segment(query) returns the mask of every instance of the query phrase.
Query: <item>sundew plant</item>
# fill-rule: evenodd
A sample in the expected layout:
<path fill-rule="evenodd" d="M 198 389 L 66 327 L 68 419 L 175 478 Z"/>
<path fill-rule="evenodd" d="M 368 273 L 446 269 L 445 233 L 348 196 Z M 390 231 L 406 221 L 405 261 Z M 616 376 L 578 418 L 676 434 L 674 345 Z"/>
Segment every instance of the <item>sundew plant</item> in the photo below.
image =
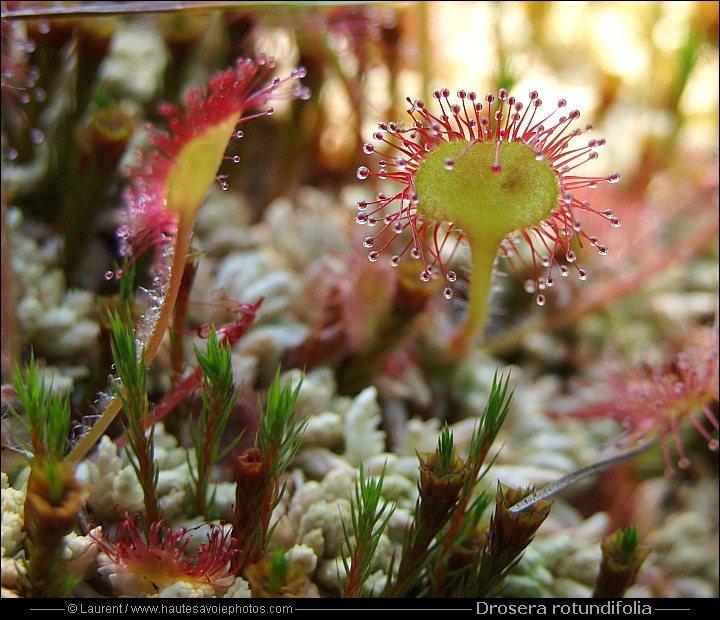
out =
<path fill-rule="evenodd" d="M 636 599 L 711 598 L 718 597 L 718 3 L 406 2 L 54 3 L 2 2 L 2 475 L 2 594 L 19 605 L 31 598 L 324 598 L 337 610 L 347 598 L 399 599 L 510 598 Z"/>
<path fill-rule="evenodd" d="M 365 142 L 363 152 L 383 157 L 379 170 L 373 172 L 361 165 L 356 174 L 361 181 L 372 176 L 394 180 L 405 186 L 396 194 L 358 202 L 357 223 L 382 226 L 380 233 L 365 238 L 363 246 L 374 249 L 367 254 L 370 261 L 377 261 L 381 253 L 407 230 L 411 239 L 390 258 L 390 265 L 397 266 L 405 253 L 421 263 L 420 279 L 426 282 L 439 274 L 444 282 L 443 296 L 451 300 L 457 274 L 444 263 L 453 256 L 458 237 L 466 239 L 472 254 L 471 281 L 474 291 L 470 298 L 465 326 L 457 339 L 459 347 L 468 346 L 484 325 L 494 265 L 499 246 L 518 275 L 526 274 L 525 289 L 536 294 L 537 305 L 545 305 L 545 290 L 555 285 L 556 275 L 567 276 L 573 267 L 581 281 L 587 279 L 587 271 L 577 266 L 574 238 L 581 238 L 606 256 L 609 247 L 583 229 L 582 212 L 602 216 L 619 228 L 621 221 L 611 208 L 598 213 L 589 203 L 576 197 L 575 192 L 602 182 L 616 183 L 621 179 L 617 171 L 602 177 L 580 175 L 581 164 L 598 158 L 597 148 L 605 144 L 605 138 L 591 139 L 579 145 L 579 138 L 593 129 L 592 125 L 570 128 L 581 115 L 576 108 L 562 115 L 568 101 L 559 99 L 556 110 L 547 115 L 540 110 L 542 102 L 537 91 L 530 92 L 527 106 L 504 90 L 484 96 L 484 106 L 475 92 L 457 91 L 458 103 L 451 103 L 449 88 L 433 91 L 439 109 L 438 116 L 429 112 L 421 98 L 410 102 L 408 129 L 394 122 L 382 123 L 372 137 L 381 147 Z M 523 256 L 520 243 L 529 245 L 529 256 Z"/>

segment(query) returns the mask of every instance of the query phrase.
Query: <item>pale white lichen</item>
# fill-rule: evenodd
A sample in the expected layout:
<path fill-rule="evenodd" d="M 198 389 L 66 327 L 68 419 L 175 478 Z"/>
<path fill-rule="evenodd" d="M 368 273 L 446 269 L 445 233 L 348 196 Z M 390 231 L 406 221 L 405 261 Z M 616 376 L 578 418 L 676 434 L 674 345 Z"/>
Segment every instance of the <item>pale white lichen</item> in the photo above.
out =
<path fill-rule="evenodd" d="M 301 487 L 295 492 L 292 498 L 288 512 L 288 516 L 293 524 L 297 526 L 301 517 L 313 503 L 322 499 L 322 488 L 319 481 L 310 480 L 303 483 Z"/>
<path fill-rule="evenodd" d="M 24 490 L 16 489 L 9 485 L 8 476 L 4 471 L 1 475 L 2 530 L 2 557 L 12 557 L 18 553 L 22 548 L 24 537 L 23 520 L 24 510 L 25 494 Z"/>
<path fill-rule="evenodd" d="M 378 476 L 384 473 L 386 476 L 393 474 L 396 470 L 399 458 L 395 453 L 379 453 L 363 460 L 364 471 L 371 476 Z"/>
<path fill-rule="evenodd" d="M 25 494 L 24 490 L 16 489 L 9 485 L 7 473 L 2 472 L 1 484 L 2 522 L 2 544 L 0 574 L 0 582 L 4 588 L 17 588 L 25 571 L 25 560 L 23 546 L 25 536 L 23 519 L 24 511 Z"/>
<path fill-rule="evenodd" d="M 645 542 L 655 551 L 648 560 L 646 570 L 648 575 L 654 567 L 657 573 L 672 577 L 671 595 L 682 597 L 704 597 L 708 595 L 716 598 L 718 594 L 719 551 L 717 525 L 699 511 L 688 511 L 670 514 L 662 525 L 647 535 Z M 647 583 L 651 583 L 652 579 L 647 579 Z M 638 579 L 642 584 L 645 579 Z"/>
<path fill-rule="evenodd" d="M 67 293 L 60 302 L 60 306 L 47 308 L 38 327 L 33 339 L 33 344 L 45 355 L 52 358 L 69 358 L 90 350 L 96 346 L 99 331 L 99 327 L 94 317 L 94 308 L 88 304 L 79 305 L 77 301 L 81 298 L 94 301 L 92 293 L 74 290 Z"/>
<path fill-rule="evenodd" d="M 301 570 L 304 575 L 310 577 L 317 567 L 318 557 L 313 548 L 305 544 L 298 544 L 300 545 L 295 545 L 287 551 L 286 556 L 290 562 L 291 566 L 296 567 Z"/>
<path fill-rule="evenodd" d="M 381 595 L 387 584 L 388 577 L 385 571 L 378 569 L 370 575 L 363 585 L 362 590 L 363 596 L 368 597 L 377 597 Z"/>
<path fill-rule="evenodd" d="M 76 477 L 81 484 L 89 490 L 88 504 L 98 520 L 105 520 L 116 516 L 116 507 L 118 503 L 116 484 L 119 474 L 123 467 L 123 460 L 118 456 L 117 447 L 108 436 L 102 436 L 93 458 L 82 461 L 76 468 Z"/>
<path fill-rule="evenodd" d="M 362 390 L 355 398 L 345 416 L 345 446 L 344 459 L 352 465 L 357 467 L 366 459 L 382 453 L 385 449 L 385 431 L 378 430 L 382 420 L 380 407 L 377 401 L 377 389 L 371 386 Z"/>
<path fill-rule="evenodd" d="M 566 508 L 553 517 L 552 511 L 548 521 L 541 527 L 532 544 L 526 550 L 517 566 L 505 581 L 507 597 L 556 597 L 579 596 L 586 598 L 591 595 L 600 566 L 601 556 L 600 543 L 605 535 L 609 524 L 609 516 L 605 513 L 596 513 L 584 521 L 576 512 L 560 502 L 560 508 Z"/>
<path fill-rule="evenodd" d="M 325 557 L 337 557 L 340 553 L 340 544 L 343 538 L 342 522 L 350 523 L 350 501 L 343 499 L 337 499 L 330 501 L 321 500 L 313 504 L 301 518 L 298 528 L 298 539 L 304 543 L 303 537 L 306 533 L 316 529 L 321 529 L 325 544 Z"/>
<path fill-rule="evenodd" d="M 1 559 L 0 574 L 0 578 L 2 586 L 3 597 L 8 593 L 19 590 L 25 573 L 25 562 L 24 553 L 23 553 L 14 558 L 8 558 L 4 557 Z M 17 591 L 12 594 L 18 597 Z"/>
<path fill-rule="evenodd" d="M 227 598 L 251 598 L 252 595 L 249 583 L 245 580 L 239 577 L 228 588 L 219 590 L 218 597 Z"/>
<path fill-rule="evenodd" d="M 196 280 L 192 290 L 211 292 L 205 285 L 213 285 L 212 275 L 217 265 L 217 259 L 236 251 L 243 251 L 261 245 L 268 237 L 262 229 L 249 226 L 252 214 L 246 198 L 240 193 L 223 191 L 218 184 L 208 190 L 205 203 L 198 213 L 194 228 L 194 242 L 203 253 L 203 260 L 198 263 L 203 275 L 202 281 Z"/>
<path fill-rule="evenodd" d="M 20 211 L 14 208 L 8 210 L 8 221 L 12 230 L 12 257 L 17 293 L 16 313 L 23 345 L 32 347 L 36 357 L 67 360 L 89 358 L 97 347 L 99 330 L 96 318 L 95 297 L 92 292 L 78 289 L 68 289 L 65 273 L 59 265 L 62 260 L 62 241 L 60 237 L 51 235 L 41 241 L 29 237 L 21 227 L 23 217 Z M 57 369 L 55 380 L 55 391 L 61 388 L 62 369 Z M 72 378 L 67 378 L 64 394 L 72 390 Z M 83 372 L 78 368 L 72 372 L 76 375 Z M 84 367 L 84 374 L 89 373 L 88 369 Z"/>
<path fill-rule="evenodd" d="M 337 389 L 337 384 L 332 369 L 328 367 L 319 367 L 304 373 L 299 369 L 291 369 L 283 373 L 281 377 L 281 384 L 295 387 L 300 385 L 295 410 L 297 418 L 302 420 L 312 416 L 321 415 L 331 410 L 331 404 Z"/>
<path fill-rule="evenodd" d="M 99 333 L 99 328 L 94 318 L 95 311 L 93 294 L 87 291 L 73 290 L 68 291 L 64 274 L 59 268 L 53 268 L 41 277 L 36 287 L 30 287 L 28 291 L 29 295 L 35 294 L 42 308 L 42 315 L 38 317 L 33 314 L 29 324 L 24 315 L 19 316 L 26 337 L 32 339 L 33 345 L 37 347 L 42 354 L 53 358 L 62 357 L 69 358 L 94 347 Z M 24 307 L 38 307 L 32 305 Z"/>
<path fill-rule="evenodd" d="M 324 558 L 326 555 L 326 548 L 324 532 L 322 527 L 316 527 L 306 532 L 301 538 L 301 544 L 312 550 L 316 558 Z"/>
<path fill-rule="evenodd" d="M 315 582 L 334 591 L 339 587 L 345 572 L 341 559 L 343 547 L 347 553 L 345 531 L 349 535 L 351 546 L 354 540 L 354 533 L 350 516 L 351 501 L 355 501 L 354 492 L 358 471 L 339 468 L 328 472 L 322 481 L 302 481 L 289 501 L 285 516 L 288 521 L 288 526 L 281 528 L 284 544 L 288 544 L 286 538 L 291 532 L 296 544 L 309 548 L 318 559 L 313 578 Z M 410 508 L 397 510 L 397 516 L 388 527 L 387 532 L 381 535 L 370 567 L 372 571 L 379 571 L 376 579 L 381 579 L 400 550 L 402 540 L 412 519 Z M 406 478 L 400 483 L 401 476 L 395 474 L 390 476 L 388 500 L 393 492 L 405 496 L 416 485 Z M 383 469 L 378 458 L 377 468 L 379 472 Z M 338 569 L 341 578 L 338 582 Z"/>
<path fill-rule="evenodd" d="M 144 499 L 142 488 L 137 478 L 135 471 L 130 464 L 120 470 L 113 482 L 113 493 L 116 500 L 114 507 L 132 513 L 140 511 L 144 506 Z"/>
<path fill-rule="evenodd" d="M 95 456 L 80 463 L 77 468 L 77 478 L 89 488 L 88 504 L 97 520 L 111 519 L 126 512 L 133 513 L 144 509 L 144 498 L 142 488 L 133 467 L 129 462 L 126 449 L 118 451 L 117 445 L 104 435 L 100 442 Z M 158 423 L 155 430 L 155 455 L 159 470 L 157 487 L 158 499 L 166 519 L 171 520 L 187 511 L 189 490 L 192 485 L 187 463 L 189 457 L 192 461 L 193 455 L 179 445 L 175 437 L 166 432 L 163 423 Z"/>
<path fill-rule="evenodd" d="M 255 303 L 263 297 L 263 302 L 256 317 L 276 320 L 285 314 L 292 299 L 297 293 L 299 285 L 296 278 L 270 251 L 254 250 L 234 252 L 222 258 L 218 263 L 214 284 L 217 290 L 232 298 L 242 300 L 246 303 Z"/>
<path fill-rule="evenodd" d="M 342 517 L 348 518 L 354 477 L 352 472 L 337 469 L 329 472 L 322 482 L 310 480 L 304 482 L 294 494 L 289 503 L 286 514 L 290 525 L 290 531 L 294 532 L 296 542 L 306 545 L 320 558 L 337 555 L 342 534 Z"/>
<path fill-rule="evenodd" d="M 80 535 L 75 532 L 72 532 L 64 537 L 64 548 L 62 552 L 62 558 L 67 564 L 67 568 L 69 573 L 80 575 L 91 576 L 91 570 L 94 566 L 95 561 L 99 548 L 96 541 L 102 536 L 102 527 L 96 527 L 89 531 L 87 535 Z"/>
<path fill-rule="evenodd" d="M 282 197 L 275 200 L 265 210 L 264 222 L 271 231 L 271 243 L 287 264 L 300 272 L 317 260 L 321 259 L 329 254 L 346 251 L 350 245 L 347 237 L 337 233 L 344 228 L 345 213 L 333 199 L 325 192 L 307 186 L 299 189 L 295 196 L 294 202 L 287 198 Z"/>
<path fill-rule="evenodd" d="M 295 459 L 295 465 L 300 468 L 306 473 L 308 477 L 315 479 L 321 479 L 329 473 L 335 470 L 341 470 L 351 474 L 354 472 L 354 468 L 340 455 L 324 447 L 309 447 L 299 451 Z"/>
<path fill-rule="evenodd" d="M 600 546 L 600 539 L 593 544 L 579 548 L 561 559 L 554 567 L 554 572 L 558 577 L 569 578 L 590 588 L 594 586 L 602 558 L 602 554 Z"/>
<path fill-rule="evenodd" d="M 158 591 L 157 598 L 215 598 L 216 594 L 215 589 L 208 584 L 201 584 L 183 580 L 179 580 L 161 587 Z"/>
<path fill-rule="evenodd" d="M 159 502 L 162 512 L 164 518 L 171 522 L 177 519 L 183 521 L 186 517 L 190 498 L 187 485 L 182 487 L 172 487 L 160 497 Z"/>
<path fill-rule="evenodd" d="M 219 518 L 227 520 L 232 520 L 233 510 L 236 500 L 236 484 L 233 482 L 221 482 L 210 486 L 212 488 L 210 493 L 213 498 L 214 502 L 215 511 Z"/>
<path fill-rule="evenodd" d="M 310 416 L 307 421 L 303 434 L 303 446 L 323 446 L 331 448 L 341 446 L 344 438 L 345 422 L 339 414 L 329 411 L 324 411 L 318 414 Z"/>
<path fill-rule="evenodd" d="M 189 477 L 187 463 L 182 464 L 171 468 L 160 469 L 158 473 L 157 491 L 160 496 L 165 495 L 178 490 L 181 490 L 188 485 Z"/>
<path fill-rule="evenodd" d="M 399 505 L 410 509 L 415 506 L 418 494 L 417 485 L 415 481 L 411 480 L 400 474 L 391 474 L 384 477 L 383 484 L 382 494 L 385 499 L 395 502 Z"/>
<path fill-rule="evenodd" d="M 100 68 L 100 78 L 106 87 L 117 93 L 121 93 L 144 102 L 150 101 L 157 93 L 158 86 L 163 83 L 163 75 L 169 59 L 169 53 L 166 43 L 158 30 L 140 22 L 132 22 L 114 32 L 108 54 L 103 61 Z"/>
<path fill-rule="evenodd" d="M 147 597 L 147 584 L 143 577 L 134 574 L 127 570 L 122 566 L 113 561 L 103 552 L 97 555 L 98 571 L 101 577 L 110 584 L 114 592 L 119 596 L 140 597 Z"/>
<path fill-rule="evenodd" d="M 350 500 L 353 495 L 354 482 L 355 478 L 353 474 L 343 469 L 337 469 L 329 472 L 323 479 L 320 485 L 323 498 L 330 499 L 345 499 Z"/>
<path fill-rule="evenodd" d="M 425 453 L 430 452 L 434 452 L 437 446 L 437 439 L 440 429 L 440 421 L 436 418 L 432 418 L 428 420 L 421 420 L 417 418 L 412 418 L 405 423 L 403 441 L 395 448 L 395 452 L 399 455 L 413 457 L 417 463 L 416 452 Z"/>
<path fill-rule="evenodd" d="M 254 371 L 252 375 L 243 375 L 245 381 L 251 383 L 255 380 L 259 380 L 269 382 L 274 376 L 288 347 L 297 346 L 306 339 L 310 330 L 308 326 L 290 321 L 281 324 L 277 324 L 264 322 L 254 326 L 235 346 L 234 350 L 240 358 L 251 358 L 242 362 Z M 250 360 L 255 360 L 251 364 Z"/>

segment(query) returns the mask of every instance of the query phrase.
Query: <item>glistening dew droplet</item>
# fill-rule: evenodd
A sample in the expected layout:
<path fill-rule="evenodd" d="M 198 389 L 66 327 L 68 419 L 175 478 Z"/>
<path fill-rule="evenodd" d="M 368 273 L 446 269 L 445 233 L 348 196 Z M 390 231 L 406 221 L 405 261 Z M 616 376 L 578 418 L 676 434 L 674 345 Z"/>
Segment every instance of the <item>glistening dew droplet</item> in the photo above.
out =
<path fill-rule="evenodd" d="M 562 115 L 568 101 L 561 98 L 550 112 L 540 112 L 543 103 L 536 90 L 530 93 L 528 106 L 504 90 L 485 95 L 485 107 L 473 91 L 457 90 L 457 102 L 450 101 L 450 89 L 444 88 L 432 92 L 439 111 L 434 114 L 419 100 L 408 98 L 410 123 L 380 123 L 372 139 L 383 143 L 382 155 L 365 143 L 363 153 L 378 159 L 375 170 L 361 165 L 356 172 L 359 179 L 393 180 L 404 187 L 365 203 L 369 221 L 374 215 L 386 225 L 373 238 L 376 247 L 393 251 L 393 261 L 407 252 L 422 263 L 420 279 L 427 282 L 437 272 L 448 285 L 452 280 L 448 263 L 461 239 L 470 246 L 472 291 L 465 326 L 455 342 L 469 341 L 484 325 L 497 248 L 511 262 L 514 272 L 530 281 L 526 288 L 531 294 L 552 286 L 554 269 L 567 276 L 568 266 L 558 264 L 564 258 L 583 280 L 587 273 L 576 266 L 576 249 L 586 241 L 604 255 L 608 246 L 590 242 L 591 222 L 584 216 L 595 215 L 619 225 L 613 213 L 595 211 L 580 193 L 603 182 L 616 183 L 620 175 L 584 176 L 579 172 L 583 164 L 597 160 L 604 138 L 583 141 L 582 136 L 593 130 L 592 125 L 573 127 L 580 116 L 578 109 Z M 546 298 L 539 294 L 536 299 L 541 306 Z"/>

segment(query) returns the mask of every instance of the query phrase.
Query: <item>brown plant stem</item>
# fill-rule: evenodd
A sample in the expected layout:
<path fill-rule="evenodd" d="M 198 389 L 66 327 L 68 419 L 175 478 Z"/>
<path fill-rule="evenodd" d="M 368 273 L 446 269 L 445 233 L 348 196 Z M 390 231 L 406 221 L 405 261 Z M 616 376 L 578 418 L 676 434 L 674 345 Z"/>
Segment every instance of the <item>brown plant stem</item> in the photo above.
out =
<path fill-rule="evenodd" d="M 83 505 L 83 490 L 75 478 L 72 469 L 61 463 L 37 457 L 32 463 L 28 481 L 24 512 L 25 547 L 27 558 L 27 568 L 31 596 L 52 598 L 66 596 L 73 584 L 73 575 L 68 574 L 65 562 L 62 558 L 63 538 L 77 523 L 77 513 Z"/>
<path fill-rule="evenodd" d="M 470 502 L 472 490 L 477 480 L 486 455 L 486 453 L 474 463 L 467 463 L 474 465 L 473 469 L 467 474 L 466 485 L 458 500 L 457 505 L 452 515 L 447 533 L 443 538 L 441 545 L 440 560 L 435 565 L 432 577 L 432 591 L 431 596 L 437 596 L 439 591 L 446 579 L 449 569 L 449 563 L 458 540 L 463 528 L 463 522 Z"/>
<path fill-rule="evenodd" d="M 650 554 L 651 550 L 638 544 L 636 529 L 632 526 L 625 530 L 618 530 L 604 539 L 601 544 L 602 559 L 593 594 L 593 598 L 621 598 L 630 587 L 635 584 L 637 575 L 643 563 Z"/>
<path fill-rule="evenodd" d="M 458 500 L 461 496 L 468 472 L 466 464 L 457 454 L 453 448 L 449 467 L 443 467 L 439 448 L 435 453 L 417 454 L 420 461 L 420 480 L 418 487 L 420 496 L 416 509 L 416 514 L 412 528 L 408 534 L 409 542 L 407 550 L 403 555 L 397 574 L 390 590 L 390 596 L 402 596 L 407 594 L 407 587 L 411 586 L 419 568 L 423 565 L 422 559 L 428 552 L 434 539 L 451 518 L 459 514 Z"/>
<path fill-rule="evenodd" d="M 236 494 L 236 502 L 233 521 L 232 538 L 237 541 L 237 547 L 240 552 L 238 574 L 245 566 L 259 561 L 259 553 L 264 545 L 269 519 L 269 508 L 273 491 L 273 482 L 270 476 L 270 463 L 258 448 L 249 448 L 237 459 L 235 468 Z"/>

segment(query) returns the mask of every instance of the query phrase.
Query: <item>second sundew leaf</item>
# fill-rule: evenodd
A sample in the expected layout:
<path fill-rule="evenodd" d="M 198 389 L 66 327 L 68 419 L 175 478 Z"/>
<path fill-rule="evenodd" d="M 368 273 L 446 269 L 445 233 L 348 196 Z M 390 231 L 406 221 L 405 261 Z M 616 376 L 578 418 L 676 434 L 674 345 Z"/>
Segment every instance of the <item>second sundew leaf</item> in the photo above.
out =
<path fill-rule="evenodd" d="M 574 269 L 581 280 L 587 279 L 587 271 L 577 266 L 577 256 L 571 244 L 576 236 L 605 256 L 609 248 L 584 230 L 580 217 L 586 213 L 609 220 L 614 227 L 621 223 L 611 210 L 597 211 L 575 193 L 579 190 L 596 187 L 601 182 L 617 183 L 620 174 L 582 176 L 577 168 L 598 158 L 597 148 L 605 144 L 604 137 L 578 144 L 580 136 L 592 130 L 592 126 L 570 127 L 580 116 L 578 109 L 563 113 L 568 101 L 561 99 L 549 114 L 538 111 L 542 104 L 537 91 L 530 92 L 527 106 L 503 88 L 482 98 L 472 91 L 458 90 L 456 103 L 450 101 L 450 90 L 445 88 L 432 92 L 440 111 L 434 115 L 422 100 L 408 98 L 410 123 L 381 122 L 372 139 L 381 145 L 363 144 L 363 153 L 380 158 L 377 171 L 361 165 L 356 172 L 360 181 L 372 178 L 395 181 L 400 185 L 399 191 L 378 194 L 377 199 L 358 201 L 357 223 L 370 226 L 385 223 L 362 240 L 371 262 L 378 261 L 382 253 L 389 254 L 390 265 L 397 267 L 405 255 L 418 260 L 420 281 L 443 280 L 443 295 L 451 300 L 457 273 L 449 267 L 459 241 L 466 240 L 472 253 L 471 272 L 472 292 L 468 301 L 465 324 L 452 340 L 451 348 L 458 356 L 465 356 L 486 324 L 494 263 L 498 253 L 509 259 L 514 272 L 525 280 L 526 291 L 536 293 L 537 305 L 545 305 L 545 289 L 552 287 L 558 274 L 567 275 Z M 531 259 L 524 259 L 519 245 L 527 244 Z"/>
<path fill-rule="evenodd" d="M 192 140 L 178 153 L 176 163 L 167 179 L 165 194 L 169 211 L 194 220 L 198 210 L 208 189 L 214 181 L 223 159 L 225 150 L 238 122 L 236 116 L 232 115 L 222 122 L 210 127 L 201 135 Z"/>
<path fill-rule="evenodd" d="M 274 67 L 274 61 L 261 55 L 254 59 L 239 59 L 235 65 L 211 79 L 206 89 L 197 89 L 186 95 L 183 108 L 166 103 L 161 104 L 158 111 L 166 120 L 167 130 L 161 130 L 151 125 L 147 128 L 149 147 L 141 152 L 138 164 L 127 170 L 130 183 L 125 193 L 126 221 L 118 231 L 122 254 L 130 259 L 115 275 L 119 276 L 143 253 L 152 249 L 155 255 L 151 271 L 157 287 L 155 307 L 149 310 L 137 330 L 144 342 L 147 365 L 152 363 L 170 323 L 180 287 L 196 216 L 207 192 L 215 179 L 230 139 L 236 135 L 237 124 L 256 117 L 273 114 L 273 108 L 267 107 L 263 113 L 244 117 L 248 111 L 267 105 L 272 99 L 309 99 L 309 91 L 298 84 L 298 79 L 305 76 L 305 70 L 299 67 L 284 79 L 274 78 L 262 86 Z M 105 431 L 121 407 L 120 398 L 115 398 L 89 433 L 67 457 L 72 464 L 82 459 Z"/>

